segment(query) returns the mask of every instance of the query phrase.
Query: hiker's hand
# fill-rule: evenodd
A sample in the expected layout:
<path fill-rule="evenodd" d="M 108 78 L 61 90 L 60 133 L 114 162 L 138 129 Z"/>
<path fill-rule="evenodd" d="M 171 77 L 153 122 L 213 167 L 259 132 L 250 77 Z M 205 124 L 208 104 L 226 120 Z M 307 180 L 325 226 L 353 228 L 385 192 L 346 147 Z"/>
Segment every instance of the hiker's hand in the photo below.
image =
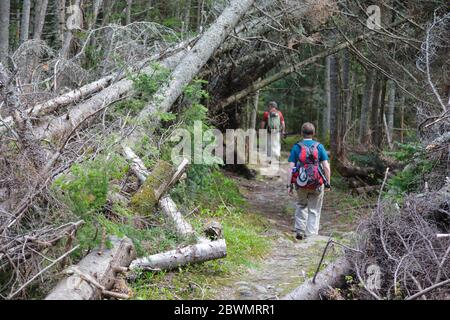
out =
<path fill-rule="evenodd" d="M 290 186 L 287 188 L 288 192 L 288 196 L 292 196 L 293 194 L 293 190 L 292 186 Z"/>
<path fill-rule="evenodd" d="M 327 185 L 329 186 L 325 186 L 324 191 L 326 192 L 330 192 L 331 190 L 331 185 Z"/>

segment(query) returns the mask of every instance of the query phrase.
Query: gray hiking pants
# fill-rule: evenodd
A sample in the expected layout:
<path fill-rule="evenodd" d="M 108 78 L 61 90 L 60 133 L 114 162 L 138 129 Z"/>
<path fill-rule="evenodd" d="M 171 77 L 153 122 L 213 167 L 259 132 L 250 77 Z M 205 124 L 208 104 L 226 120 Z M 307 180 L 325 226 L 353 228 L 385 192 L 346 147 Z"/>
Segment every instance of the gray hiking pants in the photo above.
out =
<path fill-rule="evenodd" d="M 296 232 L 302 233 L 308 235 L 317 235 L 319 230 L 320 218 L 324 194 L 324 187 L 323 185 L 317 190 L 305 189 L 299 188 L 297 191 L 298 200 L 297 201 L 295 216 L 295 226 Z"/>

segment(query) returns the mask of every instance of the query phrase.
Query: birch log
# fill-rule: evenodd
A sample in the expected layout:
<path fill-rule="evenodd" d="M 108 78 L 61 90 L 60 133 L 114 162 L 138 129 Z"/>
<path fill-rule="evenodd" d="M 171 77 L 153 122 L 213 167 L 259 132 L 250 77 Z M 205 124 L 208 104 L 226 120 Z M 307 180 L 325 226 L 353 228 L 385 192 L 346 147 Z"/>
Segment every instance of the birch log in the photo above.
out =
<path fill-rule="evenodd" d="M 207 261 L 226 257 L 226 243 L 224 239 L 222 239 L 215 241 L 207 241 L 170 251 L 134 260 L 130 266 L 131 270 L 139 269 L 156 271 L 163 270 L 170 270 L 182 266 L 199 263 Z"/>
<path fill-rule="evenodd" d="M 311 278 L 293 291 L 286 295 L 282 300 L 316 300 L 320 298 L 320 293 L 330 287 L 337 287 L 343 284 L 344 280 L 344 276 L 351 271 L 351 267 L 349 262 L 343 257 L 331 264 L 317 275 L 316 280 L 314 285 Z"/>
<path fill-rule="evenodd" d="M 165 215 L 173 226 L 174 226 L 175 230 L 180 236 L 187 237 L 194 234 L 194 230 L 190 224 L 186 221 L 174 202 L 169 196 L 165 196 L 158 202 L 161 208 Z"/>
<path fill-rule="evenodd" d="M 123 149 L 123 153 L 126 158 L 131 162 L 130 167 L 132 171 L 137 177 L 140 183 L 144 183 L 149 175 L 150 174 L 142 160 L 136 155 L 132 149 L 124 145 Z"/>
<path fill-rule="evenodd" d="M 100 299 L 102 292 L 100 288 L 108 290 L 114 285 L 117 271 L 123 267 L 127 267 L 135 257 L 135 250 L 132 241 L 128 238 L 119 239 L 115 237 L 111 237 L 112 249 L 102 250 L 102 254 L 98 249 L 93 251 L 84 258 L 75 266 L 69 267 L 66 272 L 69 276 L 60 281 L 44 300 L 87 300 Z"/>

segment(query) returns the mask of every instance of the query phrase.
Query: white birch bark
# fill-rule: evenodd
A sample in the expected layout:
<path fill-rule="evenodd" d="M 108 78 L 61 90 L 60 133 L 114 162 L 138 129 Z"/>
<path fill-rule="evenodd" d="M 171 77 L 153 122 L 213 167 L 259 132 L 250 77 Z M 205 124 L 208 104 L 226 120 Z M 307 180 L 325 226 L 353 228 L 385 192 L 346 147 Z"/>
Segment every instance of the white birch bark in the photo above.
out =
<path fill-rule="evenodd" d="M 158 271 L 161 270 L 170 270 L 182 266 L 199 263 L 207 261 L 226 257 L 226 243 L 224 239 L 220 239 L 220 240 L 208 242 L 207 241 L 170 251 L 153 255 L 135 260 L 131 263 L 130 268 L 131 270 L 138 269 Z"/>
<path fill-rule="evenodd" d="M 159 204 L 166 217 L 167 217 L 170 223 L 174 226 L 175 230 L 180 236 L 185 237 L 189 236 L 194 234 L 194 230 L 190 224 L 186 221 L 174 202 L 169 196 L 166 196 L 160 199 Z"/>

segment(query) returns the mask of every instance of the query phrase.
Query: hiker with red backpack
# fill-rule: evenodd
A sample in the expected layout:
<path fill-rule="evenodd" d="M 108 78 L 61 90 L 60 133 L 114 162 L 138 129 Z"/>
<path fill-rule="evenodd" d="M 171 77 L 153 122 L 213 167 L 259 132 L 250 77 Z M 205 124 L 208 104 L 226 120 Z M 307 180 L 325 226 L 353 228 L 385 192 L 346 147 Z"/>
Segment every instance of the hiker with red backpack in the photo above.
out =
<path fill-rule="evenodd" d="M 330 184 L 331 172 L 327 153 L 323 145 L 312 139 L 315 133 L 315 129 L 313 124 L 307 122 L 303 124 L 301 129 L 303 138 L 292 147 L 289 159 L 288 158 L 289 166 L 288 182 L 287 186 L 289 196 L 293 193 L 295 187 L 298 197 L 297 206 L 295 214 L 295 222 L 296 238 L 301 241 L 308 236 L 317 235 L 319 230 L 320 216 L 323 202 L 324 190 L 331 190 Z"/>
<path fill-rule="evenodd" d="M 273 160 L 278 161 L 280 157 L 281 151 L 281 135 L 285 135 L 285 123 L 283 115 L 277 108 L 277 104 L 274 100 L 268 103 L 268 108 L 266 112 L 264 112 L 263 119 L 261 123 L 261 129 L 268 129 L 267 149 L 267 153 L 269 160 L 270 164 Z"/>

